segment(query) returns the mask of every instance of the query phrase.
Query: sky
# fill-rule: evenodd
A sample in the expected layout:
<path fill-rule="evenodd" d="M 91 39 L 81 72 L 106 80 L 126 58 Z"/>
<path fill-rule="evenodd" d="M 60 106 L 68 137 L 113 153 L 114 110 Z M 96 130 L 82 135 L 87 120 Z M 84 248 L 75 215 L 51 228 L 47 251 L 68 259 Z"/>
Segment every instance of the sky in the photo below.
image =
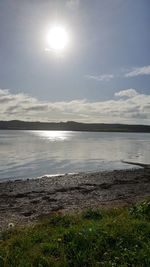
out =
<path fill-rule="evenodd" d="M 36 121 L 72 121 L 106 123 L 150 124 L 150 11 L 150 0 L 50 0 L 0 0 L 0 120 L 15 120 L 13 119 Z M 46 38 L 48 30 L 55 23 L 57 23 L 66 29 L 69 39 L 69 43 L 65 50 L 61 54 L 57 54 L 47 48 Z"/>

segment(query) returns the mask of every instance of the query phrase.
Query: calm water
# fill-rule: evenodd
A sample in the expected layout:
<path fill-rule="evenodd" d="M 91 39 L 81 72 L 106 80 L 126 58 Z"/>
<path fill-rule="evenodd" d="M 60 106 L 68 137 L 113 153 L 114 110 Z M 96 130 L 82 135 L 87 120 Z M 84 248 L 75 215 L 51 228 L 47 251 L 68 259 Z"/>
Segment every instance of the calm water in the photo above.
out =
<path fill-rule="evenodd" d="M 121 160 L 128 160 L 146 163 L 150 163 L 150 134 L 140 133 L 104 133 L 57 131 L 0 131 L 0 180 L 7 179 L 30 178 L 40 176 L 47 174 L 55 174 L 73 172 L 95 171 L 100 170 L 107 170 L 129 168 L 133 166 L 121 163 Z"/>

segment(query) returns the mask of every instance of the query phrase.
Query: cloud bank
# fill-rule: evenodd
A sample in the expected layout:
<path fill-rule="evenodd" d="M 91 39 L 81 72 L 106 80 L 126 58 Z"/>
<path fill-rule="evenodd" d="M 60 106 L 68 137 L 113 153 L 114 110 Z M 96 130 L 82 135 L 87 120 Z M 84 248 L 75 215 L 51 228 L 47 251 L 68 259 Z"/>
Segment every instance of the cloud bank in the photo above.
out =
<path fill-rule="evenodd" d="M 23 93 L 12 94 L 10 90 L 4 90 L 0 89 L 0 120 L 10 120 L 17 119 L 22 120 L 39 121 L 61 121 L 74 120 L 84 122 L 94 122 L 121 123 L 144 124 L 150 124 L 150 95 L 147 95 L 139 93 L 134 89 L 128 89 L 119 91 L 115 93 L 114 98 L 106 101 L 101 101 L 91 102 L 84 99 L 80 100 L 64 101 L 59 102 L 41 101 L 36 98 Z"/>

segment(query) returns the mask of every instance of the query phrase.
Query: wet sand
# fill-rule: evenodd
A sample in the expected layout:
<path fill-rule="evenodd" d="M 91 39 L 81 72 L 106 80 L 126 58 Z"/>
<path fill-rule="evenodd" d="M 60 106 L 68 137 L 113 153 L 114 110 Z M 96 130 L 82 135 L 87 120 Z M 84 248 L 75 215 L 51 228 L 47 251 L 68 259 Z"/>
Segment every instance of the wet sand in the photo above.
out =
<path fill-rule="evenodd" d="M 99 207 L 104 206 L 109 207 L 113 206 L 128 205 L 136 202 L 150 196 L 150 168 L 138 168 L 140 169 L 124 170 L 119 170 L 108 172 L 85 173 L 52 177 L 45 177 L 34 179 L 10 181 L 0 183 L 0 230 L 6 228 L 9 223 L 20 224 L 30 223 L 31 222 L 43 215 L 58 211 L 63 212 L 77 211 L 87 207 Z"/>

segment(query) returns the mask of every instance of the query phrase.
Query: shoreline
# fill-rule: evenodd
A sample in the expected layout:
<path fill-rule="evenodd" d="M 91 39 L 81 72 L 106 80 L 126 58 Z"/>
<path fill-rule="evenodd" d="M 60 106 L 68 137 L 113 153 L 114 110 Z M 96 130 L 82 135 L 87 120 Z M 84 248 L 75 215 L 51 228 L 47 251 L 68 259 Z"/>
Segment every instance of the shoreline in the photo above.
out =
<path fill-rule="evenodd" d="M 141 168 L 107 171 L 88 173 L 66 174 L 55 176 L 45 176 L 41 178 L 23 180 L 5 181 L 0 183 L 0 230 L 7 228 L 9 223 L 13 223 L 16 225 L 31 223 L 35 220 L 44 215 L 53 213 L 54 212 L 70 212 L 79 211 L 85 208 L 111 207 L 124 206 L 131 204 L 150 196 L 150 169 Z"/>

